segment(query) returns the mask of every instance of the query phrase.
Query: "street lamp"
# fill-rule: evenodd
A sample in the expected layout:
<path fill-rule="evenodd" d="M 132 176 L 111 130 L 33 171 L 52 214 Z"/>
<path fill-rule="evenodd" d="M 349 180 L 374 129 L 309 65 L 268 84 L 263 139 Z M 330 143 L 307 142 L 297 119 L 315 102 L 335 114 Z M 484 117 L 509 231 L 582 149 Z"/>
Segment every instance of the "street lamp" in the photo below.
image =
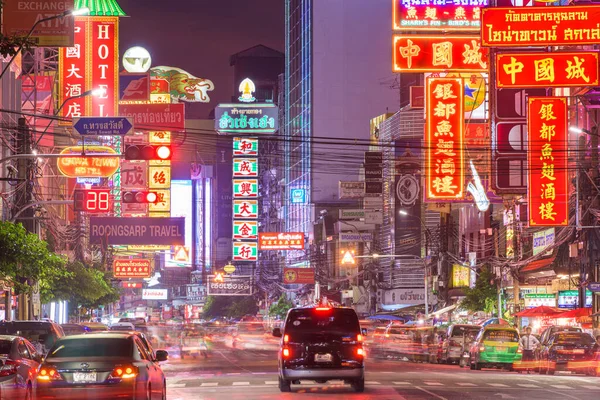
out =
<path fill-rule="evenodd" d="M 89 10 L 86 6 L 77 10 L 68 10 L 62 13 L 51 16 L 37 20 L 32 27 L 16 51 L 7 64 L 6 68 L 2 72 L 0 75 L 0 80 L 9 68 L 23 48 L 25 43 L 33 33 L 38 25 L 55 19 L 61 19 L 68 16 L 77 16 L 89 14 Z"/>

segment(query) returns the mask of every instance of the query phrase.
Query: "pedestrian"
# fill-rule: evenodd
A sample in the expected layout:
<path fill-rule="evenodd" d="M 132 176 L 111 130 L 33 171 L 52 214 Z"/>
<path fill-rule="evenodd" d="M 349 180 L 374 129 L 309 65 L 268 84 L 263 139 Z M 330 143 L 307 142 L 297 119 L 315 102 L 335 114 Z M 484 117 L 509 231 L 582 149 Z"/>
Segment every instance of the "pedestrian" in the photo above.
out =
<path fill-rule="evenodd" d="M 535 350 L 540 343 L 536 337 L 532 335 L 532 329 L 528 325 L 525 329 L 525 334 L 520 338 L 519 345 L 522 351 L 522 361 L 525 363 L 535 361 Z M 530 369 L 526 368 L 528 374 L 530 374 Z"/>

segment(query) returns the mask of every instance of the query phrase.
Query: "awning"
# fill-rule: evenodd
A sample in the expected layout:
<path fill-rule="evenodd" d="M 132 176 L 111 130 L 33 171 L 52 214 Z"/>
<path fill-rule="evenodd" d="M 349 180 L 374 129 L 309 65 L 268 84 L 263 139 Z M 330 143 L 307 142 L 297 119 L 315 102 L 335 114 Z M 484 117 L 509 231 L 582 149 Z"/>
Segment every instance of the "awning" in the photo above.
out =
<path fill-rule="evenodd" d="M 453 304 L 453 305 L 446 307 L 445 307 L 441 309 L 430 313 L 430 317 L 431 315 L 435 316 L 438 316 L 445 313 L 452 311 L 457 308 L 458 304 Z"/>
<path fill-rule="evenodd" d="M 522 273 L 533 273 L 551 269 L 554 261 L 556 257 L 556 253 L 553 256 L 534 261 L 530 263 L 524 267 L 519 271 Z"/>

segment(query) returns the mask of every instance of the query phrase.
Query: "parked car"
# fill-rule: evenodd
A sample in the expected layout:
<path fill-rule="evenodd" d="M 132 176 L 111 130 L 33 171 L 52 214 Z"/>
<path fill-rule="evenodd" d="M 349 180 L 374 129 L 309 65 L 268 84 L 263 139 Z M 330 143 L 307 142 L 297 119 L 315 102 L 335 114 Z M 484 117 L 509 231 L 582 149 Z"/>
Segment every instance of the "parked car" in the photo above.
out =
<path fill-rule="evenodd" d="M 84 326 L 91 330 L 91 332 L 95 332 L 104 331 L 109 329 L 108 326 L 102 323 L 96 322 L 86 322 L 80 324 Z"/>
<path fill-rule="evenodd" d="M 36 350 L 36 352 L 43 356 L 53 346 L 56 341 L 64 336 L 64 333 L 60 325 L 49 321 L 5 321 L 0 324 L 0 335 L 9 335 L 20 336 L 29 340 Z"/>
<path fill-rule="evenodd" d="M 6 335 L 0 335 L 0 395 L 2 399 L 21 399 L 28 400 L 32 399 L 33 393 L 34 381 L 41 361 L 42 355 L 38 354 L 32 344 L 26 339 L 18 336 Z"/>
<path fill-rule="evenodd" d="M 110 328 L 111 331 L 135 331 L 135 327 L 132 323 L 128 322 L 120 322 L 113 324 Z"/>
<path fill-rule="evenodd" d="M 391 324 L 387 328 L 384 335 L 384 339 L 382 349 L 383 353 L 387 356 L 402 357 L 411 358 L 413 353 L 413 331 L 412 326 Z"/>
<path fill-rule="evenodd" d="M 127 333 L 134 335 L 140 340 L 147 352 L 151 355 L 153 359 L 156 358 L 156 353 L 149 339 L 146 334 L 143 333 L 138 331 L 128 331 Z M 115 333 L 115 331 L 110 330 L 112 331 L 106 331 L 98 332 L 96 333 L 103 334 L 108 334 Z"/>
<path fill-rule="evenodd" d="M 442 342 L 441 361 L 443 363 L 458 363 L 464 352 L 469 350 L 472 343 L 474 341 L 482 327 L 478 325 L 460 324 L 454 324 L 448 327 L 447 335 L 446 339 Z"/>
<path fill-rule="evenodd" d="M 516 329 L 505 325 L 500 325 L 490 324 L 481 329 L 475 340 L 472 344 L 469 353 L 469 362 L 471 370 L 479 370 L 482 368 L 499 367 L 512 370 L 513 363 L 522 361 L 522 353 L 519 347 L 519 334 Z"/>
<path fill-rule="evenodd" d="M 325 383 L 329 380 L 341 379 L 350 384 L 358 392 L 364 392 L 364 351 L 361 332 L 358 317 L 355 311 L 350 308 L 319 305 L 311 307 L 295 308 L 288 312 L 283 332 L 278 328 L 273 329 L 273 336 L 282 338 L 278 355 L 279 389 L 283 392 L 290 392 L 292 383 L 297 384 L 304 380 L 310 380 L 319 383 Z"/>
<path fill-rule="evenodd" d="M 78 334 L 82 334 L 86 333 L 91 332 L 90 328 L 86 326 L 78 324 L 61 324 L 61 327 L 66 336 L 68 336 Z"/>
<path fill-rule="evenodd" d="M 166 384 L 164 374 L 158 363 L 167 359 L 168 355 L 166 351 L 158 350 L 154 359 L 146 350 L 137 335 L 125 332 L 117 333 L 111 332 L 69 336 L 58 340 L 40 367 L 37 377 L 36 396 L 41 399 L 108 399 L 121 398 L 166 399 Z"/>
<path fill-rule="evenodd" d="M 540 355 L 540 373 L 552 375 L 557 371 L 567 371 L 581 373 L 585 373 L 587 368 L 592 364 L 595 357 L 596 343 L 592 336 L 584 332 L 564 331 L 560 331 L 551 335 L 546 345 L 542 349 Z"/>

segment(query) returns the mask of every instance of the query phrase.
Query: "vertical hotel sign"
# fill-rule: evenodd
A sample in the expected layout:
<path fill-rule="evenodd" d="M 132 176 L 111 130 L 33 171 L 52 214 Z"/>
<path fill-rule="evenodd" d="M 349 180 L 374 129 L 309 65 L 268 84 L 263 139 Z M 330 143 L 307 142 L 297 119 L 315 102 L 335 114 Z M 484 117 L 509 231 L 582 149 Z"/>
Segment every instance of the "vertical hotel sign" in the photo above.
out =
<path fill-rule="evenodd" d="M 568 220 L 567 119 L 567 101 L 565 97 L 530 97 L 528 107 L 528 172 L 528 213 L 530 226 L 567 226 Z"/>
<path fill-rule="evenodd" d="M 426 121 L 425 146 L 427 154 L 426 177 L 426 200 L 439 200 L 444 199 L 449 200 L 462 199 L 464 195 L 464 112 L 463 108 L 464 88 L 463 78 L 445 78 L 432 77 L 426 79 Z"/>
<path fill-rule="evenodd" d="M 87 43 L 86 38 L 88 17 L 74 17 L 74 43 L 73 47 L 59 48 L 59 104 L 62 104 L 64 100 L 70 97 L 79 96 L 87 90 L 87 85 L 86 81 L 88 74 L 88 70 L 86 65 Z M 86 107 L 86 98 L 82 97 L 69 100 L 65 105 L 61 111 L 61 116 L 68 118 L 80 117 L 89 113 Z"/>

